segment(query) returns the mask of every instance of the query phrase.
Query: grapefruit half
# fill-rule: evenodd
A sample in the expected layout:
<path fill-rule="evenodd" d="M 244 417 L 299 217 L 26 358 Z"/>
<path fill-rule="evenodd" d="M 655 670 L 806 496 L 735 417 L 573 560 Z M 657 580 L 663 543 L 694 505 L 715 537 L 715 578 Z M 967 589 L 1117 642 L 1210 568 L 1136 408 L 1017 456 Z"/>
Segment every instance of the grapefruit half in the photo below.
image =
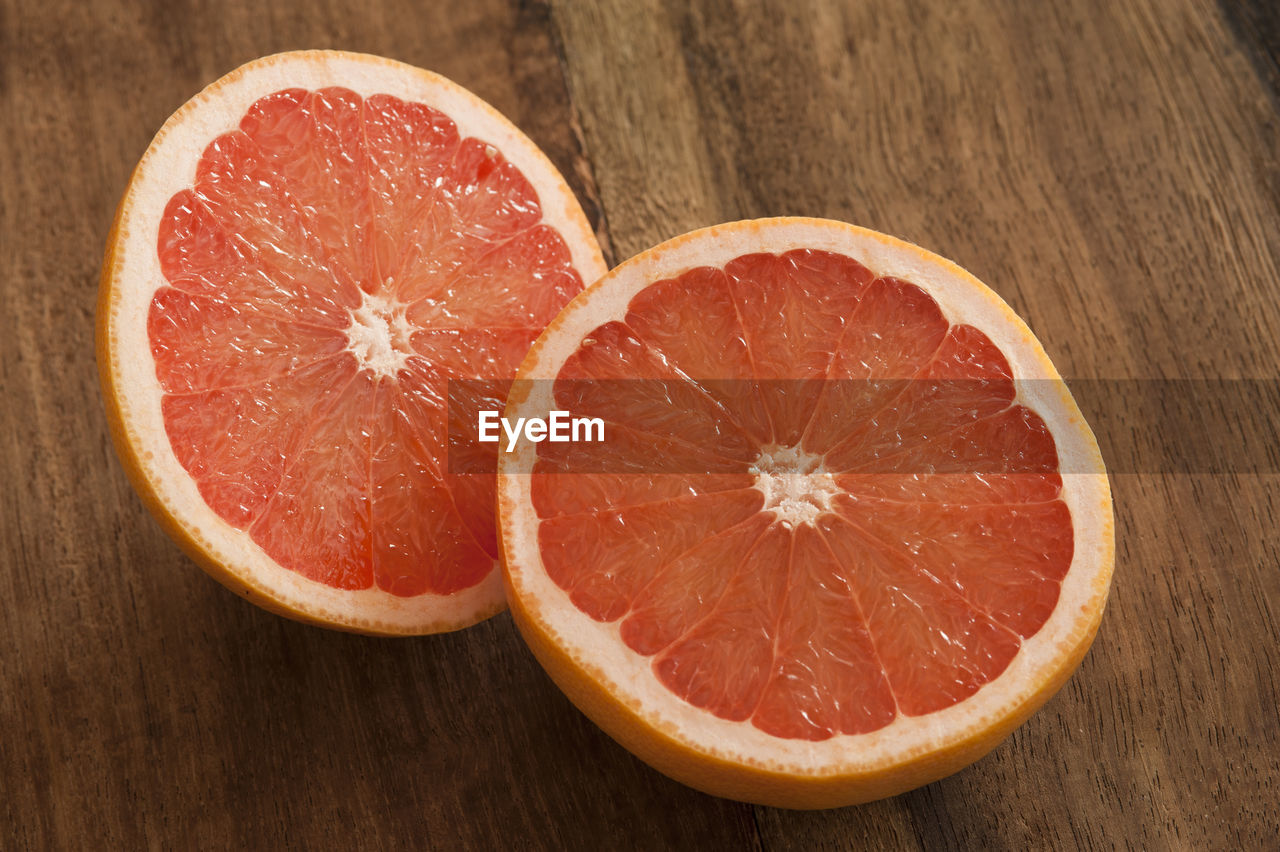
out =
<path fill-rule="evenodd" d="M 498 514 L 509 600 L 516 623 L 544 668 L 582 710 L 629 750 L 678 781 L 717 795 L 794 809 L 839 806 L 890 796 L 942 777 L 984 755 L 1058 690 L 1079 664 L 1099 625 L 1113 568 L 1113 529 L 1109 485 L 1095 439 L 1039 342 L 1000 297 L 955 264 L 898 239 L 833 221 L 787 218 L 734 223 L 693 232 L 638 255 L 575 297 L 532 346 L 509 397 L 507 420 L 561 410 L 604 422 L 603 441 L 559 443 L 523 441 L 499 459 Z"/>
<path fill-rule="evenodd" d="M 493 475 L 452 476 L 447 466 L 447 388 L 451 378 L 508 379 L 538 333 L 575 293 L 605 270 L 594 234 L 565 180 L 532 142 L 482 100 L 440 76 L 390 60 L 352 53 L 309 51 L 270 56 L 247 64 L 212 84 L 167 120 L 132 175 L 109 238 L 98 306 L 98 361 L 114 443 L 136 488 L 169 533 L 217 579 L 268 609 L 311 622 L 368 633 L 413 634 L 460 628 L 503 609 L 503 590 L 496 564 Z"/>

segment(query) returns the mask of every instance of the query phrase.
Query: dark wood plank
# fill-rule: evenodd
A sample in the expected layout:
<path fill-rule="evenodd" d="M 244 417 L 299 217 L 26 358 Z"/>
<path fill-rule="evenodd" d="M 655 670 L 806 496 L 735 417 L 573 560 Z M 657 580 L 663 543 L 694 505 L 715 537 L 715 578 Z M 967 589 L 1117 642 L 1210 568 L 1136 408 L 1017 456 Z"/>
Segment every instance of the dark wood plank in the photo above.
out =
<path fill-rule="evenodd" d="M 1268 0 L 1220 0 L 1220 5 L 1224 16 L 1247 54 L 1253 62 L 1259 75 L 1271 90 L 1273 97 L 1280 99 L 1280 7 Z"/>
<path fill-rule="evenodd" d="M 1276 104 L 1216 5 L 1198 0 L 1031 4 L 978 0 L 950 3 L 618 2 L 553 4 L 570 82 L 618 259 L 692 228 L 733 219 L 786 214 L 836 217 L 903 236 L 957 260 L 995 288 L 1027 319 L 1067 377 L 1106 380 L 1245 377 L 1275 380 L 1280 362 L 1280 195 Z M 819 815 L 756 809 L 765 848 L 949 848 L 1274 847 L 1280 819 L 1274 806 L 1280 775 L 1275 609 L 1280 593 L 1276 471 L 1219 476 L 1158 473 L 1144 459 L 1112 458 L 1119 545 L 1114 595 L 1095 647 L 1068 688 L 994 754 L 957 776 L 889 802 Z M 1137 419 L 1115 392 L 1094 420 L 1158 434 L 1160 418 Z M 1213 413 L 1224 437 L 1233 420 L 1230 411 Z"/>
<path fill-rule="evenodd" d="M 542 144 L 590 205 L 590 176 L 581 157 L 545 6 L 495 1 L 434 6 L 407 2 L 340 4 L 53 2 L 0 2 L 0 384 L 0 601 L 0 848 L 571 848 L 754 845 L 755 829 L 749 807 L 696 794 L 648 770 L 581 717 L 536 666 L 505 615 L 463 634 L 409 641 L 381 641 L 332 633 L 279 619 L 247 605 L 206 577 L 166 539 L 131 492 L 109 446 L 93 367 L 93 310 L 100 258 L 112 213 L 130 170 L 168 114 L 215 77 L 254 57 L 288 48 L 334 46 L 383 54 L 442 72 L 490 100 Z"/>

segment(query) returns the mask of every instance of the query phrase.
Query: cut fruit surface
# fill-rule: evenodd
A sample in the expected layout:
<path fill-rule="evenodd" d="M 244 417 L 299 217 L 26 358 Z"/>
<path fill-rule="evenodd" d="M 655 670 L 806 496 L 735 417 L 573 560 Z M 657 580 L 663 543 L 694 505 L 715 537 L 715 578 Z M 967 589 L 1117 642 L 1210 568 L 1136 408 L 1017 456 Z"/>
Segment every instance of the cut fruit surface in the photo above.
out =
<path fill-rule="evenodd" d="M 524 443 L 500 458 L 498 508 L 510 603 L 519 628 L 548 672 L 580 707 L 623 744 L 676 779 L 719 795 L 791 807 L 825 807 L 879 798 L 934 780 L 982 756 L 1057 690 L 1078 664 L 1097 629 L 1109 585 L 1113 555 L 1110 493 L 1095 440 L 1039 343 L 999 297 L 955 265 L 907 243 L 834 221 L 779 219 L 737 223 L 695 232 L 640 254 L 576 297 L 536 341 L 520 368 L 506 418 L 543 416 L 552 407 L 603 420 L 607 438 L 594 444 Z"/>
<path fill-rule="evenodd" d="M 535 336 L 572 296 L 605 271 L 598 245 L 569 187 L 536 146 L 483 101 L 441 77 L 390 60 L 350 53 L 306 51 L 258 59 L 212 84 L 167 121 L 132 176 L 108 244 L 99 307 L 99 363 L 113 436 L 134 484 L 171 534 L 218 579 L 272 610 L 325 625 L 376 633 L 423 633 L 466 626 L 503 608 L 493 513 L 494 477 L 448 472 L 448 386 L 455 379 L 509 379 Z"/>

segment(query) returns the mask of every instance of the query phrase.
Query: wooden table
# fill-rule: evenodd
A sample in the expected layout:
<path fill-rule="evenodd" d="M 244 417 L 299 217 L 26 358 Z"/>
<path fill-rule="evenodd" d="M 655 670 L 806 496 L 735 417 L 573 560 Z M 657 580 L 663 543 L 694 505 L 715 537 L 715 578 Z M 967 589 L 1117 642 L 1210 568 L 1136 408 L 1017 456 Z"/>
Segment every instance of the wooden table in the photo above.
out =
<path fill-rule="evenodd" d="M 1112 455 L 1119 555 L 1110 607 L 1094 648 L 1069 686 L 987 759 L 951 778 L 889 801 L 828 812 L 789 812 L 710 798 L 653 773 L 582 718 L 543 675 L 504 615 L 460 634 L 398 642 L 343 635 L 288 622 L 239 601 L 193 566 L 146 515 L 110 449 L 93 364 L 93 310 L 101 250 L 128 173 L 165 117 L 206 83 L 252 57 L 314 45 L 381 53 L 442 72 L 490 100 L 547 150 L 585 202 L 613 262 L 692 227 L 750 216 L 802 214 L 840 218 L 901 235 L 957 260 L 998 290 L 1033 327 L 1070 379 L 1275 379 L 1280 358 L 1280 79 L 1275 5 L 1188 0 L 896 3 L 603 2 L 315 3 L 0 0 L 0 473 L 0 848 L 358 847 L 678 848 L 1277 848 L 1280 816 L 1277 469 L 1175 472 Z M 1162 418 L 1116 394 L 1089 409 L 1103 443 L 1166 432 Z"/>

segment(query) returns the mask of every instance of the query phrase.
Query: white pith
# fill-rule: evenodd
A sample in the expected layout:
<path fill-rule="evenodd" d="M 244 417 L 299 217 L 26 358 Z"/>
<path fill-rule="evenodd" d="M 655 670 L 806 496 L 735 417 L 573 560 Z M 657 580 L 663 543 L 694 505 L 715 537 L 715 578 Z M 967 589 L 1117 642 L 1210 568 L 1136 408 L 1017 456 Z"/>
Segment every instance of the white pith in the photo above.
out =
<path fill-rule="evenodd" d="M 841 492 L 833 477 L 822 468 L 822 457 L 807 453 L 797 447 L 773 445 L 762 449 L 760 455 L 751 468 L 756 477 L 754 487 L 764 495 L 763 511 L 773 511 L 778 521 L 789 527 L 801 524 L 811 524 L 823 513 L 830 510 L 834 496 Z"/>
<path fill-rule="evenodd" d="M 462 625 L 504 607 L 500 572 L 493 570 L 478 584 L 450 595 L 394 596 L 375 587 L 358 591 L 340 591 L 279 567 L 245 532 L 224 522 L 209 509 L 169 444 L 161 411 L 162 394 L 147 338 L 147 313 L 156 290 L 165 283 L 159 264 L 156 242 L 164 206 L 175 193 L 193 185 L 201 153 L 216 136 L 236 128 L 249 106 L 264 95 L 289 88 L 345 87 L 364 97 L 383 94 L 435 107 L 453 119 L 462 137 L 475 137 L 497 149 L 526 176 L 538 194 L 544 222 L 557 230 L 565 240 L 575 269 L 587 284 L 606 271 L 597 243 L 574 195 L 542 152 L 506 119 L 466 90 L 435 74 L 390 60 L 358 54 L 311 51 L 266 57 L 242 67 L 211 85 L 171 117 L 155 138 L 136 170 L 122 205 L 112 265 L 104 274 L 104 325 L 110 374 L 124 430 L 142 474 L 156 499 L 204 553 L 261 596 L 313 618 L 359 630 L 417 634 Z M 373 371 L 385 374 L 401 365 L 402 316 L 391 306 L 367 302 L 354 314 L 349 336 L 353 351 Z"/>
<path fill-rule="evenodd" d="M 924 717 L 897 716 L 888 726 L 866 734 L 837 736 L 818 742 L 774 737 L 746 722 L 725 721 L 676 697 L 652 674 L 651 659 L 633 651 L 620 639 L 619 622 L 598 622 L 585 615 L 549 577 L 541 563 L 529 477 L 537 450 L 526 444 L 500 460 L 498 489 L 501 532 L 511 590 L 541 629 L 576 664 L 656 729 L 703 754 L 769 770 L 812 776 L 846 775 L 881 770 L 965 741 L 1018 712 L 1090 636 L 1108 590 L 1114 550 L 1109 486 L 1097 444 L 1062 382 L 1024 380 L 1060 378 L 1041 347 L 1024 324 L 995 293 L 954 264 L 901 241 L 843 223 L 811 219 L 775 219 L 716 226 L 670 241 L 620 266 L 572 301 L 534 346 L 521 368 L 521 379 L 553 380 L 583 338 L 604 322 L 622 318 L 631 299 L 646 286 L 701 266 L 721 267 L 742 254 L 808 248 L 838 252 L 854 258 L 878 275 L 898 277 L 918 285 L 935 299 L 950 322 L 971 324 L 986 333 L 1008 358 L 1018 389 L 1017 402 L 1038 412 L 1055 437 L 1062 473 L 1062 498 L 1072 514 L 1075 542 L 1073 561 L 1063 581 L 1057 607 L 1039 631 L 1027 640 L 1005 671 L 966 700 Z M 508 418 L 545 408 L 550 381 L 520 382 L 509 400 Z M 807 480 L 801 489 L 807 502 L 814 489 Z"/>
<path fill-rule="evenodd" d="M 351 316 L 346 332 L 348 343 L 346 350 L 352 354 L 359 366 L 380 377 L 394 377 L 407 363 L 410 356 L 414 354 L 410 340 L 414 328 L 406 317 L 406 304 L 385 295 L 362 293 L 362 303 L 350 312 Z"/>

